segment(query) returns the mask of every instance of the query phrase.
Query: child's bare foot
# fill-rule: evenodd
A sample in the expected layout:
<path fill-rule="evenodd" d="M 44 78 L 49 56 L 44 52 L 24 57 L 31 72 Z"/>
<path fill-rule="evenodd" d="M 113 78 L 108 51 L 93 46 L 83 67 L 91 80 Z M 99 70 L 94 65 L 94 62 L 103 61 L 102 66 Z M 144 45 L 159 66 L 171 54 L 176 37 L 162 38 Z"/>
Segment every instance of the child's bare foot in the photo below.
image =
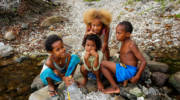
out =
<path fill-rule="evenodd" d="M 101 81 L 97 81 L 98 90 L 101 91 L 103 91 L 104 87 Z"/>
<path fill-rule="evenodd" d="M 128 80 L 126 80 L 123 82 L 123 86 L 126 87 L 128 83 Z"/>
<path fill-rule="evenodd" d="M 108 94 L 116 93 L 120 93 L 120 89 L 118 87 L 114 88 L 112 88 L 114 87 L 103 90 L 103 93 Z"/>
<path fill-rule="evenodd" d="M 48 91 L 50 96 L 53 97 L 57 96 L 57 90 L 56 92 L 55 87 L 49 85 L 48 87 Z"/>

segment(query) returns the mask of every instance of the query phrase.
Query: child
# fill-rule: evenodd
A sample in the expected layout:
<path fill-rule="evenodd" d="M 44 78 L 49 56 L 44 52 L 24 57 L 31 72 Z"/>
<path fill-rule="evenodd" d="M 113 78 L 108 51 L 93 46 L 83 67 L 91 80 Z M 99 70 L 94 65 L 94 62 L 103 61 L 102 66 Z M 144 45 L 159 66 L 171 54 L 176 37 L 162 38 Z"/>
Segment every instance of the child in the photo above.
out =
<path fill-rule="evenodd" d="M 50 95 L 51 96 L 53 97 L 57 95 L 57 92 L 55 88 L 55 83 L 63 80 L 64 82 L 65 80 L 66 85 L 70 85 L 71 83 L 69 82 L 71 79 L 65 76 L 69 76 L 74 73 L 75 70 L 77 65 L 80 61 L 79 57 L 75 55 L 71 55 L 68 53 L 66 53 L 66 48 L 65 50 L 64 45 L 62 39 L 56 35 L 51 35 L 46 39 L 45 43 L 45 47 L 46 49 L 50 55 L 46 61 L 44 65 L 42 71 L 41 69 L 40 77 L 42 81 L 45 85 L 48 85 L 48 91 Z"/>
<path fill-rule="evenodd" d="M 109 52 L 108 44 L 109 36 L 109 30 L 110 30 L 109 26 L 111 22 L 112 18 L 110 13 L 108 11 L 104 10 L 101 10 L 91 9 L 87 11 L 84 14 L 84 22 L 86 25 L 86 33 L 84 37 L 88 34 L 96 34 L 101 38 L 102 44 L 102 51 L 104 55 L 105 53 L 105 59 L 107 59 L 108 60 L 110 55 Z"/>
<path fill-rule="evenodd" d="M 121 63 L 117 63 L 117 64 L 113 62 L 107 61 L 103 61 L 102 63 L 101 70 L 104 75 L 108 80 L 112 86 L 112 88 L 105 89 L 103 92 L 106 93 L 119 93 L 120 91 L 119 87 L 118 86 L 113 78 L 113 75 L 116 77 L 116 78 L 118 82 L 123 82 L 124 80 L 124 86 L 127 85 L 128 80 L 133 83 L 136 83 L 139 79 L 146 65 L 146 62 L 144 57 L 143 57 L 135 43 L 130 39 L 130 36 L 133 30 L 133 28 L 130 22 L 126 21 L 123 21 L 118 24 L 116 28 L 116 36 L 117 40 L 122 42 L 122 45 L 120 51 L 120 57 Z M 140 61 L 140 65 L 137 71 L 137 68 L 138 61 Z M 112 76 L 112 72 L 113 74 Z"/>
<path fill-rule="evenodd" d="M 104 88 L 102 83 L 100 79 L 100 65 L 103 58 L 103 53 L 100 51 L 101 47 L 101 42 L 100 38 L 97 35 L 93 34 L 89 34 L 91 35 L 87 35 L 84 39 L 82 44 L 85 49 L 85 50 L 82 54 L 83 65 L 81 67 L 81 69 L 80 69 L 84 79 L 83 80 L 81 84 L 82 85 L 84 86 L 86 84 L 87 80 L 87 76 L 88 72 L 93 72 L 91 73 L 95 74 L 98 88 L 98 90 L 102 91 L 101 90 Z"/>

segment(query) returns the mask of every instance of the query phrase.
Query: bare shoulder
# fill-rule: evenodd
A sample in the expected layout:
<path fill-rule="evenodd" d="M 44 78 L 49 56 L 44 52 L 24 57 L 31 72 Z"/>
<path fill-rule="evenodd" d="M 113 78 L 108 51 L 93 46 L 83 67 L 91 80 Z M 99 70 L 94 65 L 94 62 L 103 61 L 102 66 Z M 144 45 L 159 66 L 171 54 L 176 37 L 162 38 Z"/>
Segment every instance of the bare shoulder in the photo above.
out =
<path fill-rule="evenodd" d="M 130 40 L 129 43 L 129 47 L 132 49 L 138 49 L 137 45 L 136 44 L 133 40 Z"/>
<path fill-rule="evenodd" d="M 47 59 L 45 64 L 50 67 L 53 67 L 53 63 L 51 59 L 52 59 L 50 55 L 48 58 L 49 59 Z"/>

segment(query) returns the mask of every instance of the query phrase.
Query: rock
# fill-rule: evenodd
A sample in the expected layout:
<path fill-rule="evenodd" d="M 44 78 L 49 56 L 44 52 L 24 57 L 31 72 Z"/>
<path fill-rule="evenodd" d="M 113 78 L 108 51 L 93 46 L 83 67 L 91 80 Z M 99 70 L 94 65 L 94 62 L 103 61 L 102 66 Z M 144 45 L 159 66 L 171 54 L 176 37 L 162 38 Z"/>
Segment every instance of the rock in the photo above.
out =
<path fill-rule="evenodd" d="M 120 95 L 129 99 L 130 100 L 137 100 L 137 97 L 135 95 L 131 94 L 130 94 L 128 89 L 123 87 L 120 87 Z"/>
<path fill-rule="evenodd" d="M 12 53 L 13 55 L 13 48 L 11 46 L 7 45 L 1 45 L 0 48 L 0 59 L 2 57 L 6 57 L 11 55 Z"/>
<path fill-rule="evenodd" d="M 159 95 L 160 93 L 158 89 L 151 87 L 148 89 L 148 94 L 146 95 Z"/>
<path fill-rule="evenodd" d="M 38 63 L 37 66 L 43 66 L 45 64 L 46 60 L 47 59 L 42 59 L 44 60 L 40 60 L 42 61 Z"/>
<path fill-rule="evenodd" d="M 176 72 L 176 73 L 171 75 L 169 79 L 169 83 L 180 93 L 180 72 Z"/>
<path fill-rule="evenodd" d="M 114 100 L 127 100 L 121 96 L 116 96 L 115 95 Z"/>
<path fill-rule="evenodd" d="M 13 64 L 14 64 L 14 60 L 10 59 L 6 59 L 4 60 L 0 60 L 0 66 L 7 66 Z"/>
<path fill-rule="evenodd" d="M 119 56 L 119 52 L 118 54 L 119 50 L 117 49 L 110 49 L 110 56 L 120 57 Z"/>
<path fill-rule="evenodd" d="M 5 33 L 4 38 L 4 39 L 9 40 L 14 40 L 16 37 L 14 33 L 12 32 L 14 31 L 9 31 Z"/>
<path fill-rule="evenodd" d="M 86 87 L 89 93 L 90 92 L 97 91 L 97 87 L 96 82 L 95 80 L 88 79 L 88 81 L 86 85 Z"/>
<path fill-rule="evenodd" d="M 166 94 L 169 94 L 173 92 L 172 88 L 170 88 L 166 86 L 165 86 L 163 87 L 162 88 L 162 92 Z"/>
<path fill-rule="evenodd" d="M 146 60 L 146 61 L 150 61 L 151 60 L 149 56 L 141 49 L 140 50 L 140 51 Z"/>
<path fill-rule="evenodd" d="M 137 87 L 136 87 L 134 88 L 130 90 L 129 89 L 129 93 L 130 93 L 136 96 L 137 97 L 139 97 L 143 95 L 142 91 L 140 91 L 142 90 Z"/>
<path fill-rule="evenodd" d="M 158 86 L 163 86 L 167 80 L 169 76 L 163 73 L 159 72 L 153 72 L 152 75 L 152 79 L 153 83 L 157 85 Z"/>
<path fill-rule="evenodd" d="M 62 95 L 58 93 L 60 96 L 53 97 L 54 98 L 50 97 L 50 95 L 48 93 L 48 86 L 45 87 L 40 89 L 31 94 L 30 93 L 29 100 L 65 100 L 61 98 L 64 98 L 62 97 L 61 96 Z M 60 89 L 65 89 L 65 87 L 64 83 L 61 83 L 58 87 L 58 92 L 63 90 Z"/>
<path fill-rule="evenodd" d="M 28 24 L 27 23 L 23 23 L 21 26 L 22 29 L 28 29 Z"/>
<path fill-rule="evenodd" d="M 148 67 L 146 66 L 141 76 L 139 81 L 140 83 L 144 83 L 149 86 L 152 82 L 150 78 L 151 78 L 151 73 Z"/>
<path fill-rule="evenodd" d="M 49 37 L 47 36 L 53 35 L 55 35 L 53 34 L 60 36 L 58 37 L 62 37 L 62 34 L 55 31 L 51 31 L 45 36 Z"/>
<path fill-rule="evenodd" d="M 166 73 L 168 70 L 169 66 L 167 64 L 159 62 L 151 61 L 147 61 L 147 65 L 150 69 L 151 72 L 159 72 Z"/>
<path fill-rule="evenodd" d="M 56 23 L 58 23 L 62 22 L 67 21 L 67 18 L 60 16 L 50 16 L 52 17 L 48 17 L 42 21 L 40 26 L 43 27 L 47 27 Z"/>
<path fill-rule="evenodd" d="M 44 85 L 41 80 L 40 78 L 40 74 L 36 76 L 31 85 L 31 89 L 33 90 L 37 90 L 43 87 Z"/>
<path fill-rule="evenodd" d="M 19 58 L 15 57 L 14 60 L 15 62 L 20 63 L 24 61 L 25 60 L 31 59 L 27 56 L 20 56 Z"/>

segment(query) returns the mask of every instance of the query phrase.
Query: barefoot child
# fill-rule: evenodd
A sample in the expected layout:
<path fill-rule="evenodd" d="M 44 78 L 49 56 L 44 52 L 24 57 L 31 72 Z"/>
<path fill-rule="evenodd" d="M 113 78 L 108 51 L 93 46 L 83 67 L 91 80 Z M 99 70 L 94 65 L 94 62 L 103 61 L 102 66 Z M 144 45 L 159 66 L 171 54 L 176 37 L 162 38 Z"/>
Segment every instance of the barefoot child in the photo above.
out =
<path fill-rule="evenodd" d="M 136 83 L 139 79 L 146 65 L 146 62 L 144 58 L 136 45 L 130 38 L 130 36 L 133 30 L 133 28 L 130 22 L 126 21 L 123 21 L 118 24 L 116 28 L 116 36 L 117 40 L 122 42 L 122 45 L 120 51 L 120 58 L 121 62 L 116 64 L 116 63 L 108 61 L 103 61 L 102 63 L 101 70 L 112 86 L 112 88 L 109 88 L 103 91 L 105 93 L 119 93 L 120 91 L 119 87 L 118 86 L 113 78 L 113 74 L 115 76 L 118 82 L 124 82 L 124 85 L 126 85 L 128 81 L 128 80 L 133 83 Z M 137 68 L 138 61 L 140 61 L 140 65 L 138 69 Z"/>
<path fill-rule="evenodd" d="M 82 54 L 83 65 L 81 67 L 81 69 L 80 69 L 84 79 L 83 80 L 81 84 L 81 85 L 85 86 L 88 79 L 87 76 L 88 72 L 93 72 L 91 73 L 95 74 L 98 88 L 98 90 L 102 90 L 104 88 L 100 79 L 100 65 L 103 58 L 103 53 L 100 51 L 101 47 L 101 42 L 100 38 L 96 35 L 95 34 L 92 34 L 88 35 L 84 38 L 82 46 L 83 45 L 85 49 L 85 50 Z"/>
<path fill-rule="evenodd" d="M 66 85 L 68 85 L 71 83 L 69 82 L 71 79 L 65 76 L 69 76 L 74 73 L 75 70 L 77 65 L 80 61 L 79 57 L 75 55 L 71 55 L 68 53 L 66 53 L 66 48 L 65 50 L 64 45 L 62 39 L 56 35 L 51 35 L 46 39 L 45 43 L 45 47 L 48 52 L 50 54 L 44 65 L 42 71 L 41 69 L 40 77 L 42 81 L 45 85 L 48 85 L 48 89 L 49 95 L 53 97 L 57 95 L 57 92 L 55 87 L 55 83 L 61 81 L 65 81 Z"/>
<path fill-rule="evenodd" d="M 104 10 L 101 10 L 91 9 L 87 11 L 84 14 L 84 22 L 86 25 L 86 33 L 84 37 L 88 34 L 96 34 L 101 38 L 102 44 L 102 51 L 105 56 L 106 57 L 104 58 L 108 60 L 110 55 L 109 52 L 108 44 L 109 36 L 109 30 L 110 30 L 109 26 L 111 22 L 112 18 L 111 19 L 111 15 L 108 11 Z"/>

